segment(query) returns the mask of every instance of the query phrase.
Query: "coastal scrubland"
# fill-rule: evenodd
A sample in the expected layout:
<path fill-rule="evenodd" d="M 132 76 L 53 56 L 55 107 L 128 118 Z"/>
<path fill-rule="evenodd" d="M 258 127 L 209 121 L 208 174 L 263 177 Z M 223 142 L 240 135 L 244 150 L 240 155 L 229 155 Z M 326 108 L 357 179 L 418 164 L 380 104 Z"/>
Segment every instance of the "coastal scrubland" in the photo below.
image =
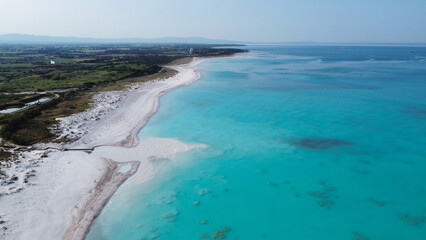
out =
<path fill-rule="evenodd" d="M 217 48 L 221 45 L 176 44 L 138 45 L 104 45 L 0 45 L 0 110 L 12 108 L 21 108 L 29 102 L 36 101 L 43 97 L 50 97 L 50 101 L 32 106 L 12 113 L 0 113 L 1 138 L 9 143 L 26 146 L 36 143 L 55 140 L 56 135 L 48 128 L 57 123 L 56 118 L 68 116 L 85 110 L 90 107 L 91 98 L 95 92 L 104 91 L 119 90 L 132 83 L 173 76 L 176 71 L 163 66 L 177 62 L 184 62 L 193 57 L 221 56 L 234 54 L 243 51 L 235 48 Z M 56 141 L 66 141 L 69 139 L 56 139 Z M 4 157 L 10 156 L 5 152 Z"/>

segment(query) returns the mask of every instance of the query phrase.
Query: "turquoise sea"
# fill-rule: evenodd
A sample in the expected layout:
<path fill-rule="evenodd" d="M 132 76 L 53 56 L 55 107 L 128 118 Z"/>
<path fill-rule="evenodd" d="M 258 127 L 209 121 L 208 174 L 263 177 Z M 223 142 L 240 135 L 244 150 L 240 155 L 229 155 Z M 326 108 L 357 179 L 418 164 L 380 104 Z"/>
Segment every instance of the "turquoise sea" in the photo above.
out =
<path fill-rule="evenodd" d="M 160 109 L 140 132 L 139 138 L 156 137 L 175 138 L 187 143 L 203 143 L 210 147 L 182 154 L 162 165 L 157 175 L 147 183 L 137 186 L 123 185 L 94 223 L 86 240 L 147 239 L 188 240 L 221 238 L 247 240 L 271 239 L 276 240 L 422 240 L 426 239 L 426 47 L 306 46 L 271 46 L 254 45 L 245 47 L 252 51 L 229 59 L 213 59 L 202 63 L 202 78 L 193 84 L 170 92 L 161 98 Z"/>

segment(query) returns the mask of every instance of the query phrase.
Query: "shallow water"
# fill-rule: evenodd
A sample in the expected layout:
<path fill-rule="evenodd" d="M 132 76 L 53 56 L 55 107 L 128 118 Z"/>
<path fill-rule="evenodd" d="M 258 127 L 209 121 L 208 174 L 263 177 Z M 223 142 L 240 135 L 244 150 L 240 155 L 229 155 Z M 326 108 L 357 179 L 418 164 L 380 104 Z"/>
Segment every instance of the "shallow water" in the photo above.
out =
<path fill-rule="evenodd" d="M 202 78 L 192 85 L 172 91 L 162 97 L 159 111 L 139 134 L 140 138 L 154 137 L 177 138 L 184 142 L 205 144 L 210 147 L 178 155 L 174 160 L 162 165 L 157 174 L 151 181 L 138 186 L 127 184 L 122 186 L 95 222 L 87 239 L 199 239 L 226 236 L 226 239 L 337 239 L 425 239 L 426 235 L 426 61 L 426 48 L 412 47 L 365 47 L 249 46 L 253 51 L 240 58 L 210 60 L 202 64 Z"/>
<path fill-rule="evenodd" d="M 124 165 L 120 167 L 117 171 L 119 173 L 125 173 L 129 171 L 130 169 L 131 171 L 131 165 Z"/>

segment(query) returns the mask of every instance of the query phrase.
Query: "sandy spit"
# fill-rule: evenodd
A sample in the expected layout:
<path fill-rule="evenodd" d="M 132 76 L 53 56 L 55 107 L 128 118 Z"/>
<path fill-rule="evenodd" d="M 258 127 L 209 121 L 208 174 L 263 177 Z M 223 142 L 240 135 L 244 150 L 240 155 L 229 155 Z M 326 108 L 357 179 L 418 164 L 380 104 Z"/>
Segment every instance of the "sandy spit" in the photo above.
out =
<path fill-rule="evenodd" d="M 66 231 L 63 238 L 65 240 L 84 239 L 88 232 L 92 223 L 100 213 L 102 209 L 107 203 L 110 198 L 116 191 L 120 185 L 136 172 L 140 164 L 139 162 L 117 163 L 108 159 L 105 159 L 107 166 L 105 173 L 104 173 L 94 189 L 89 192 L 90 195 L 88 200 L 82 208 L 78 210 L 79 212 L 72 222 L 70 226 Z M 120 167 L 130 164 L 131 169 L 123 173 L 119 172 Z"/>

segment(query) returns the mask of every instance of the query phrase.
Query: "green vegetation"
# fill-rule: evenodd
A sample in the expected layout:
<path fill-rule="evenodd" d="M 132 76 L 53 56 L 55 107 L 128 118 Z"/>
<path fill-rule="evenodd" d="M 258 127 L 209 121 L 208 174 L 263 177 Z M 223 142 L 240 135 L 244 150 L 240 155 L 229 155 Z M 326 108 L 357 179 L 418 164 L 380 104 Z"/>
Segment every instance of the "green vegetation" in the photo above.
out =
<path fill-rule="evenodd" d="M 27 103 L 35 101 L 43 97 L 45 95 L 39 94 L 18 94 L 20 95 L 12 94 L 4 94 L 0 93 L 0 109 L 4 109 L 12 107 L 22 107 Z"/>
<path fill-rule="evenodd" d="M 198 45 L 194 44 L 166 45 L 161 45 L 6 45 L 0 45 L 0 110 L 15 107 L 22 107 L 26 103 L 35 101 L 47 95 L 53 98 L 51 101 L 16 112 L 7 114 L 0 114 L 0 135 L 4 139 L 20 145 L 29 145 L 39 142 L 53 140 L 54 134 L 49 130 L 49 126 L 56 123 L 56 118 L 70 115 L 88 109 L 91 98 L 96 91 L 121 89 L 126 85 L 139 81 L 148 81 L 154 78 L 169 76 L 176 74 L 174 70 L 161 67 L 163 65 L 193 57 L 208 56 L 220 56 L 243 52 L 242 50 L 229 48 L 218 48 L 214 45 Z"/>
<path fill-rule="evenodd" d="M 53 135 L 48 129 L 50 121 L 44 121 L 36 120 L 36 117 L 40 116 L 43 109 L 44 110 L 55 106 L 66 98 L 68 94 L 64 94 L 64 96 L 54 99 L 44 104 L 39 105 L 32 107 L 25 111 L 18 112 L 13 114 L 6 114 L 0 117 L 0 124 L 3 124 L 2 128 L 0 133 L 3 138 L 11 141 L 17 144 L 24 145 L 29 145 L 33 143 L 41 141 L 53 137 Z"/>
<path fill-rule="evenodd" d="M 161 69 L 158 65 L 163 65 L 184 57 L 228 55 L 242 50 L 224 48 L 222 49 L 207 45 L 138 45 L 134 46 L 120 45 L 58 46 L 47 45 L 43 46 L 8 46 L 2 45 L 0 49 L 0 92 L 42 91 L 66 88 L 86 88 L 87 84 L 92 85 L 120 80 L 126 78 L 144 76 L 157 72 Z M 188 52 L 192 47 L 193 53 Z M 56 62 L 51 65 L 51 61 Z"/>

